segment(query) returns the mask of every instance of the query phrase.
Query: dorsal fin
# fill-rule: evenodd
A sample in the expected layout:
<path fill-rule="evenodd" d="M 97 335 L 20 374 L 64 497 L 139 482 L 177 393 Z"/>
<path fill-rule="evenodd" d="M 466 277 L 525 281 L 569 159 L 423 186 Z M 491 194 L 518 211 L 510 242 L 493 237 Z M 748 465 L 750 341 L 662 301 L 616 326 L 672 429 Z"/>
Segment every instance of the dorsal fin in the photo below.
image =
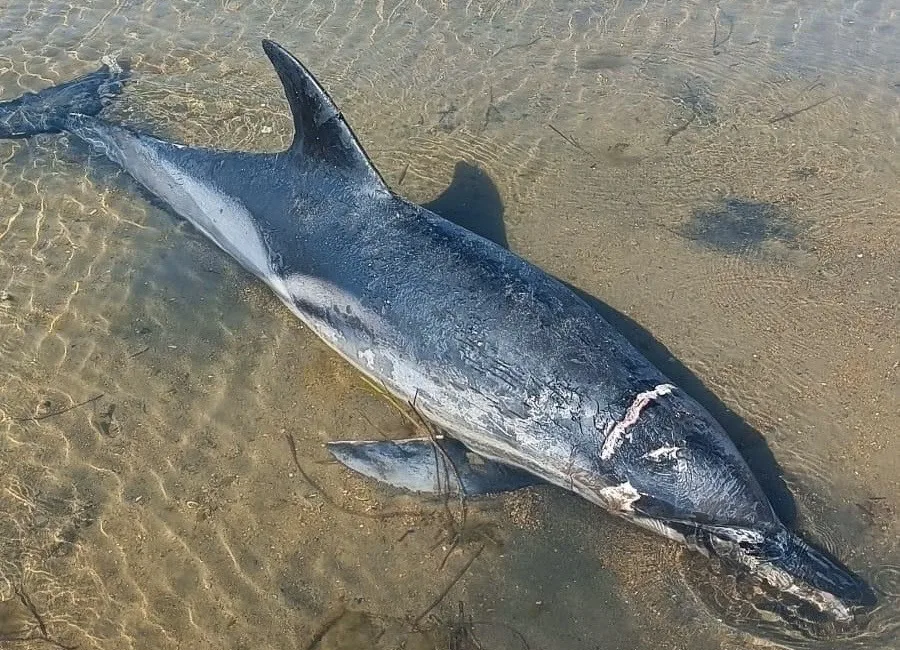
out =
<path fill-rule="evenodd" d="M 389 190 L 331 98 L 311 73 L 290 53 L 272 40 L 263 40 L 263 47 L 280 78 L 292 112 L 295 132 L 294 139 L 288 152 L 332 166 L 337 172 L 354 181 L 371 184 L 383 191 Z"/>

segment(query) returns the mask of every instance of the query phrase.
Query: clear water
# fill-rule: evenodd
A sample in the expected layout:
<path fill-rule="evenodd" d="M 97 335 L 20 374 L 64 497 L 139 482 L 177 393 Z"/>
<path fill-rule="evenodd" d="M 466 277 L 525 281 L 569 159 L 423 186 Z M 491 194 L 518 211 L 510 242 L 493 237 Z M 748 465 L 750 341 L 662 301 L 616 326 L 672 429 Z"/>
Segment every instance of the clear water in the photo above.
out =
<path fill-rule="evenodd" d="M 744 448 L 789 520 L 871 581 L 881 600 L 866 627 L 841 640 L 807 640 L 747 607 L 704 561 L 556 489 L 542 488 L 470 504 L 460 539 L 458 508 L 376 487 L 328 461 L 325 440 L 403 435 L 406 421 L 238 267 L 141 195 L 126 176 L 58 135 L 0 144 L 0 636 L 20 647 L 46 648 L 44 637 L 78 648 L 492 648 L 573 649 L 803 647 L 896 648 L 900 643 L 900 402 L 898 398 L 900 21 L 896 3 L 875 0 L 776 2 L 452 2 L 110 1 L 1 0 L 0 5 L 0 99 L 91 72 L 104 54 L 130 58 L 135 79 L 109 116 L 182 142 L 236 149 L 276 150 L 291 137 L 282 91 L 258 44 L 262 36 L 281 41 L 311 67 L 335 97 L 382 173 L 400 192 L 466 222 L 608 305 L 614 318 L 655 362 L 717 414 Z M 782 474 L 795 507 L 775 481 Z"/>

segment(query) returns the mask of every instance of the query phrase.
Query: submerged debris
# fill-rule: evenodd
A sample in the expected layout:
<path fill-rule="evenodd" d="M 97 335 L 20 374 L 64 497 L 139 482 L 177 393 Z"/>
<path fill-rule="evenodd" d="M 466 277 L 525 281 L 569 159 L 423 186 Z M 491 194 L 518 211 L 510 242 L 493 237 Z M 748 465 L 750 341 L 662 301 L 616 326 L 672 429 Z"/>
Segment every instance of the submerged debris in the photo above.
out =
<path fill-rule="evenodd" d="M 680 229 L 681 235 L 706 247 L 729 254 L 743 254 L 757 252 L 767 242 L 776 241 L 792 246 L 799 235 L 799 229 L 782 208 L 774 204 L 737 198 L 726 198 L 719 204 L 709 209 L 699 209 L 694 212 L 690 222 Z"/>

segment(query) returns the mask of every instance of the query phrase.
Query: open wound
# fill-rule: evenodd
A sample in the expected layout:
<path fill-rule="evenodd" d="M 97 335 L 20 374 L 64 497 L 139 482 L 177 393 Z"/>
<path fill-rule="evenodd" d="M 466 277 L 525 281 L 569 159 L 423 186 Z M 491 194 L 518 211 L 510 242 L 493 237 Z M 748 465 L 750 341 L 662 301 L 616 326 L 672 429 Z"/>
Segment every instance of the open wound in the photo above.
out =
<path fill-rule="evenodd" d="M 643 409 L 654 400 L 662 396 L 670 394 L 676 388 L 670 384 L 660 384 L 651 390 L 642 392 L 637 395 L 621 420 L 607 425 L 605 433 L 605 439 L 601 448 L 600 456 L 603 461 L 611 458 L 622 444 L 630 439 L 631 435 L 629 428 L 636 423 Z"/>

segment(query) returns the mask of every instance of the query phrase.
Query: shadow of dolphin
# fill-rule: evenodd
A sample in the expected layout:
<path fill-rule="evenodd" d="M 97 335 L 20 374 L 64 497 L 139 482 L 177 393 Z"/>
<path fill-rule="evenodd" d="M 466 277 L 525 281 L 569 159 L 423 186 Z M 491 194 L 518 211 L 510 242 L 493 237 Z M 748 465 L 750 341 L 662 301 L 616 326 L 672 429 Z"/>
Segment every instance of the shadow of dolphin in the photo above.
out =
<path fill-rule="evenodd" d="M 509 249 L 503 217 L 504 207 L 498 189 L 487 173 L 477 166 L 460 160 L 455 167 L 453 176 L 449 185 L 438 197 L 422 206 L 434 212 L 464 228 Z"/>

